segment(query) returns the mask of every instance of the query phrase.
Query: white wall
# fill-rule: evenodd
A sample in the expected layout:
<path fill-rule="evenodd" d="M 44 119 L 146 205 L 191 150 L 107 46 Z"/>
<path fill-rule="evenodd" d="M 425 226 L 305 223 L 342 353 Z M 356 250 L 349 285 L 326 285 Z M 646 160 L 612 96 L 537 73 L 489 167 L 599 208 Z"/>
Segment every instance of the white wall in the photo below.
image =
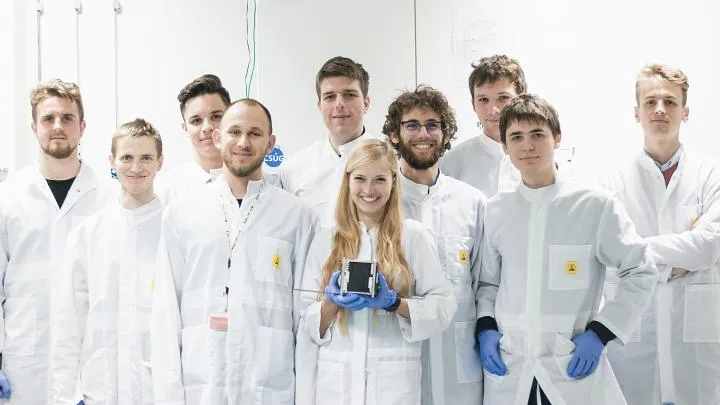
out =
<path fill-rule="evenodd" d="M 486 0 L 365 0 L 257 0 L 256 75 L 249 95 L 261 100 L 272 110 L 278 141 L 287 155 L 327 134 L 316 106 L 314 77 L 321 64 L 331 56 L 344 55 L 361 62 L 370 72 L 371 107 L 366 120 L 368 130 L 379 134 L 388 103 L 401 89 L 413 87 L 418 81 L 444 90 L 460 117 L 460 140 L 478 133 L 467 87 L 470 61 L 492 53 L 505 53 L 520 59 L 527 75 L 530 91 L 549 99 L 560 111 L 565 144 L 576 146 L 575 166 L 581 175 L 596 172 L 595 168 L 635 155 L 642 144 L 639 126 L 633 121 L 634 73 L 647 62 L 656 61 L 677 65 L 689 75 L 691 119 L 682 131 L 687 144 L 713 153 L 720 145 L 711 120 L 720 83 L 714 79 L 719 50 L 714 42 L 720 35 L 710 3 L 702 0 L 687 0 L 680 8 L 671 0 L 608 0 L 595 4 L 565 0 L 494 2 Z M 117 121 L 123 122 L 142 115 L 160 128 L 166 147 L 166 169 L 190 158 L 192 150 L 180 131 L 181 118 L 175 98 L 180 88 L 195 77 L 208 72 L 219 74 L 234 99 L 246 96 L 244 81 L 248 55 L 245 42 L 245 0 L 121 0 L 122 12 L 115 17 L 112 0 L 46 0 L 41 18 L 41 79 L 58 77 L 81 82 L 88 125 L 81 147 L 82 157 L 100 170 L 105 170 L 110 137 Z M 13 56 L 10 74 L 3 71 L 2 88 L 12 88 L 12 106 L 2 109 L 2 121 L 10 131 L 0 155 L 0 166 L 19 167 L 36 159 L 36 144 L 31 132 L 28 93 L 38 76 L 35 1 L 12 0 L 10 13 L 2 13 L 0 51 Z M 12 36 L 5 35 L 7 16 L 11 16 Z M 77 2 L 83 6 L 79 16 L 74 9 Z"/>
<path fill-rule="evenodd" d="M 455 107 L 461 121 L 459 138 L 463 139 L 478 133 L 467 84 L 471 61 L 496 53 L 505 53 L 520 60 L 525 72 L 530 92 L 538 94 L 550 101 L 559 111 L 563 133 L 563 145 L 576 146 L 575 171 L 578 175 L 591 177 L 616 162 L 634 157 L 642 146 L 642 132 L 633 119 L 635 73 L 647 62 L 660 62 L 680 67 L 690 78 L 689 104 L 691 111 L 690 121 L 681 130 L 681 139 L 691 147 L 702 149 L 719 157 L 720 141 L 713 122 L 714 95 L 720 93 L 720 83 L 714 77 L 720 53 L 716 43 L 720 35 L 720 26 L 710 21 L 715 6 L 703 0 L 692 0 L 681 3 L 669 0 L 606 0 L 595 3 L 561 0 L 499 2 L 484 0 L 448 0 L 441 2 L 430 0 L 418 0 L 418 64 L 419 80 L 441 88 Z"/>

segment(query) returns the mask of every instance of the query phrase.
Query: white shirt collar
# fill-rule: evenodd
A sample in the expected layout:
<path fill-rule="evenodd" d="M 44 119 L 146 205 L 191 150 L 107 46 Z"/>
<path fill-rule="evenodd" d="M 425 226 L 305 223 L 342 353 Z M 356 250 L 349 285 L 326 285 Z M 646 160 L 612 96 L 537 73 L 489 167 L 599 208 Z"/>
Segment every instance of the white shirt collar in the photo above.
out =
<path fill-rule="evenodd" d="M 647 157 L 650 158 L 657 168 L 662 172 L 666 171 L 679 162 L 684 150 L 682 143 L 673 156 L 665 163 L 661 163 L 656 161 L 645 151 L 644 152 Z"/>

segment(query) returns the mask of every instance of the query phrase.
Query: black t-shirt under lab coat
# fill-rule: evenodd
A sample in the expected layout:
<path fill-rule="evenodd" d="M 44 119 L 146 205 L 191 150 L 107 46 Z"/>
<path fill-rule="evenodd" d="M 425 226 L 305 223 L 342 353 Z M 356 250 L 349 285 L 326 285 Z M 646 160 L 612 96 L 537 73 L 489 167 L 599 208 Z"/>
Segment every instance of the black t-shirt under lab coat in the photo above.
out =
<path fill-rule="evenodd" d="M 49 187 L 57 203 L 59 208 L 61 208 L 74 181 L 75 177 L 69 179 L 63 180 L 54 180 L 46 179 Z"/>

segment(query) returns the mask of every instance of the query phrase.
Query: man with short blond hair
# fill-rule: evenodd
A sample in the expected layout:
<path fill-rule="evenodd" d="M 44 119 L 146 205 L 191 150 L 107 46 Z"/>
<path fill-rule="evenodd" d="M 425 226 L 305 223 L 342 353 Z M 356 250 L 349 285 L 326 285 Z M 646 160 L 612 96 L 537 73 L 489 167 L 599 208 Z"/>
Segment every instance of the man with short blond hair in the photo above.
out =
<path fill-rule="evenodd" d="M 688 77 L 678 68 L 661 64 L 649 64 L 637 74 L 635 120 L 642 126 L 644 149 L 631 163 L 621 166 L 605 183 L 625 206 L 639 233 L 649 245 L 658 268 L 659 278 L 656 293 L 630 343 L 625 348 L 612 344 L 608 346 L 608 356 L 629 405 L 661 404 L 720 404 L 720 284 L 720 165 L 717 160 L 687 148 L 680 140 L 681 125 L 688 120 L 690 111 L 687 105 Z M 605 293 L 611 297 L 615 294 L 616 283 L 611 271 Z"/>
<path fill-rule="evenodd" d="M 2 372 L 12 387 L 12 396 L 7 403 L 23 405 L 46 405 L 50 332 L 50 299 L 51 287 L 61 261 L 68 235 L 83 219 L 100 209 L 112 193 L 107 190 L 100 190 L 100 182 L 91 169 L 78 156 L 78 145 L 85 128 L 84 112 L 80 90 L 77 85 L 59 80 L 51 80 L 37 86 L 31 93 L 32 126 L 40 151 L 38 163 L 11 175 L 0 190 L 0 210 L 4 219 L 0 232 L 3 236 L 0 254 L 4 256 L 0 263 L 0 294 L 3 312 L 0 321 L 0 336 L 2 341 Z"/>

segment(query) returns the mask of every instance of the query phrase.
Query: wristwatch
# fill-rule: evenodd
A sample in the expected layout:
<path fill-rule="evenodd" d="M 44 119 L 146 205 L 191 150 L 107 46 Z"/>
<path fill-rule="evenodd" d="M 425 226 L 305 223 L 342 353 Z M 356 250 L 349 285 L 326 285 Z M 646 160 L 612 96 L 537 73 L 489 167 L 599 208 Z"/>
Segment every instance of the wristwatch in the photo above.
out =
<path fill-rule="evenodd" d="M 401 303 L 401 298 L 399 294 L 398 295 L 397 293 L 395 302 L 389 306 L 383 309 L 389 312 L 396 312 L 399 307 Z"/>

